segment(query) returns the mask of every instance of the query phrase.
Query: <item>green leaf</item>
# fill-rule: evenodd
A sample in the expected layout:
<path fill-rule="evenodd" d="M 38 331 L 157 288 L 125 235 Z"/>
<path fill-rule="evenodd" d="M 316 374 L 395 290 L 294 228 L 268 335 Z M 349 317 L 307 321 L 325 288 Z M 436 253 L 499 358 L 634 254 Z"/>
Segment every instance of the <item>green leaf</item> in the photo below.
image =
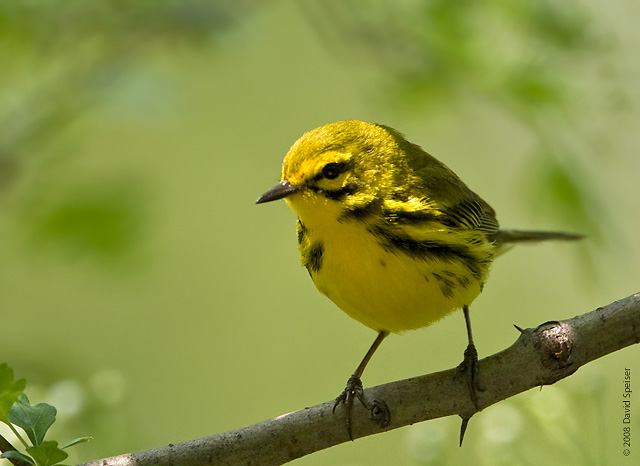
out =
<path fill-rule="evenodd" d="M 61 449 L 66 449 L 72 446 L 74 446 L 78 444 L 87 442 L 94 439 L 90 436 L 85 436 L 87 437 L 83 437 L 77 438 L 69 442 L 61 447 Z"/>
<path fill-rule="evenodd" d="M 27 452 L 34 458 L 38 466 L 51 466 L 61 462 L 67 458 L 68 454 L 58 447 L 58 443 L 55 441 L 45 441 L 38 445 L 26 448 Z"/>
<path fill-rule="evenodd" d="M 5 452 L 0 455 L 0 458 L 4 458 L 12 460 L 16 460 L 24 462 L 28 464 L 31 464 L 35 466 L 35 462 L 31 457 L 24 454 L 18 451 L 14 450 L 10 450 Z"/>
<path fill-rule="evenodd" d="M 23 393 L 21 393 L 11 409 L 9 413 L 9 420 L 14 424 L 22 428 L 26 433 L 34 446 L 41 444 L 47 431 L 55 421 L 57 411 L 55 407 L 45 403 L 40 403 L 31 407 L 28 397 Z"/>
<path fill-rule="evenodd" d="M 0 420 L 6 424 L 9 424 L 9 413 L 13 405 L 26 386 L 26 379 L 20 379 L 14 382 L 14 374 L 12 369 L 5 363 L 0 365 Z"/>

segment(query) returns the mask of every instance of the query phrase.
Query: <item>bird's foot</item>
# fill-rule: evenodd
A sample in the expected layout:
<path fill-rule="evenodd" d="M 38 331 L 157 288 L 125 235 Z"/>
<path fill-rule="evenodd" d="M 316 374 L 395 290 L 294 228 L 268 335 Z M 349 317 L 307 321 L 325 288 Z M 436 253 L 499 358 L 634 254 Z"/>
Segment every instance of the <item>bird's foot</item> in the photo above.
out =
<path fill-rule="evenodd" d="M 477 392 L 481 392 L 485 390 L 479 385 L 478 370 L 478 354 L 474 344 L 470 343 L 464 352 L 464 359 L 456 369 L 455 378 L 464 373 L 465 373 L 471 400 L 476 410 L 479 410 L 478 399 Z M 460 446 L 462 445 L 463 439 L 470 419 L 472 415 L 462 416 L 462 423 L 460 431 Z"/>
<path fill-rule="evenodd" d="M 365 399 L 363 386 L 360 377 L 354 374 L 348 380 L 345 389 L 336 399 L 332 410 L 334 414 L 338 405 L 344 404 L 346 412 L 346 427 L 349 439 L 353 441 L 351 425 L 351 410 L 356 398 L 370 413 L 371 419 L 378 423 L 381 428 L 387 427 L 390 421 L 390 410 L 384 401 L 375 399 L 370 404 Z"/>
<path fill-rule="evenodd" d="M 457 366 L 455 376 L 456 378 L 465 372 L 471 399 L 475 408 L 478 409 L 478 404 L 477 391 L 481 392 L 485 390 L 479 385 L 478 370 L 479 366 L 478 361 L 478 354 L 474 344 L 470 343 L 464 352 L 464 360 Z"/>

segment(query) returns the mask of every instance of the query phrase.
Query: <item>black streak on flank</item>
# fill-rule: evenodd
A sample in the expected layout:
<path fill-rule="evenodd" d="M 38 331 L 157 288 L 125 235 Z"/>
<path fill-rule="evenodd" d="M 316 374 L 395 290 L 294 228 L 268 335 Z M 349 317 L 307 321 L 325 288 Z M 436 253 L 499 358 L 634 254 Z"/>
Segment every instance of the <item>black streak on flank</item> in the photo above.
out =
<path fill-rule="evenodd" d="M 443 295 L 447 298 L 453 298 L 453 290 L 455 287 L 455 285 L 450 279 L 442 277 L 442 275 L 435 273 L 431 274 L 433 275 L 439 283 L 440 289 Z"/>
<path fill-rule="evenodd" d="M 322 243 L 317 243 L 312 246 L 304 256 L 304 265 L 310 273 L 318 272 L 322 266 L 323 255 L 324 251 L 324 247 Z"/>
<path fill-rule="evenodd" d="M 375 226 L 369 230 L 377 237 L 385 249 L 391 252 L 402 252 L 414 257 L 424 259 L 435 258 L 449 263 L 456 261 L 467 267 L 472 274 L 477 280 L 481 280 L 481 266 L 482 260 L 475 257 L 467 247 L 463 245 L 453 245 L 438 241 L 418 241 L 408 236 L 395 233 L 387 228 Z"/>
<path fill-rule="evenodd" d="M 449 299 L 453 298 L 453 288 L 444 283 L 440 283 L 440 289 L 441 293 L 445 296 L 445 298 Z"/>
<path fill-rule="evenodd" d="M 458 282 L 458 284 L 464 288 L 467 288 L 471 283 L 470 279 L 468 277 L 464 276 L 457 276 L 456 279 Z"/>
<path fill-rule="evenodd" d="M 432 274 L 436 279 L 438 282 L 442 283 L 448 287 L 450 288 L 454 288 L 455 287 L 455 283 L 451 280 L 442 276 L 441 274 L 436 273 L 432 273 Z"/>
<path fill-rule="evenodd" d="M 389 249 L 393 249 L 417 256 L 427 258 L 431 256 L 444 260 L 452 260 L 458 258 L 463 258 L 470 257 L 470 251 L 465 246 L 453 245 L 438 241 L 429 240 L 423 241 L 418 241 L 408 236 L 399 234 L 382 227 L 373 227 L 373 233 L 377 236 L 382 239 L 384 245 Z"/>
<path fill-rule="evenodd" d="M 299 220 L 298 219 L 297 240 L 299 245 L 305 242 L 307 238 L 307 230 L 304 224 Z"/>

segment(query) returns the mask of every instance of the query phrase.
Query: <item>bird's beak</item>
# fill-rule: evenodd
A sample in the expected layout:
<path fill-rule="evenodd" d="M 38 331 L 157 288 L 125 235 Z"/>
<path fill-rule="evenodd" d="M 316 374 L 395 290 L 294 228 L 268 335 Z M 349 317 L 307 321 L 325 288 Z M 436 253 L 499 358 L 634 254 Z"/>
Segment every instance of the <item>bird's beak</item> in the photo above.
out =
<path fill-rule="evenodd" d="M 274 187 L 266 192 L 261 196 L 257 199 L 256 204 L 260 204 L 263 203 L 277 200 L 282 199 L 293 194 L 299 190 L 299 187 L 292 185 L 287 179 L 278 184 Z"/>

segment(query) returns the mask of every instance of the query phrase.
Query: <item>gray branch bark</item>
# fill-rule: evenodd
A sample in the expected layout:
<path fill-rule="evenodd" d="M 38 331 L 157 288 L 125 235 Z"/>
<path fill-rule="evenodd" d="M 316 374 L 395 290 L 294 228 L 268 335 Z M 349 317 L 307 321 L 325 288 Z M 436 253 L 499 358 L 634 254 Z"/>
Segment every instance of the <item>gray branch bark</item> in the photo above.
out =
<path fill-rule="evenodd" d="M 640 341 L 640 292 L 628 297 L 588 313 L 563 321 L 545 323 L 534 329 L 525 329 L 514 344 L 505 350 L 481 360 L 479 374 L 482 391 L 478 393 L 479 410 L 537 386 L 552 384 L 570 375 L 589 362 Z M 163 465 L 181 466 L 230 465 L 279 465 L 316 451 L 349 441 L 345 427 L 345 415 L 342 405 L 332 415 L 333 401 L 323 403 L 237 430 L 186 442 L 90 462 L 82 466 L 140 466 Z M 471 402 L 465 377 L 454 377 L 455 369 L 403 380 L 365 389 L 366 398 L 384 400 L 391 410 L 391 423 L 383 429 L 371 419 L 371 414 L 358 403 L 354 404 L 352 415 L 353 438 L 362 437 L 431 419 L 452 415 L 468 418 L 478 411 Z"/>

